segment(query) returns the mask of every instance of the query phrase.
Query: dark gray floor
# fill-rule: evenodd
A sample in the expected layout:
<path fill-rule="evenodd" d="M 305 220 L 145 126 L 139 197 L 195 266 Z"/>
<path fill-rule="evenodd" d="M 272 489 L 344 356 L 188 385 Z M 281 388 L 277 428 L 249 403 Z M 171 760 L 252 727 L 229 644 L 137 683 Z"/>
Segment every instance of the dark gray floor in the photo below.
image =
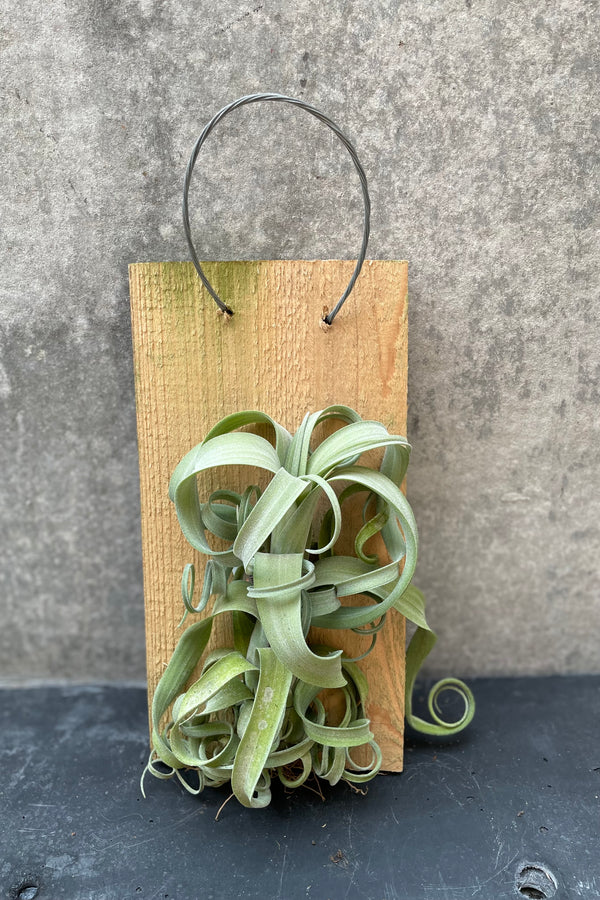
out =
<path fill-rule="evenodd" d="M 343 785 L 325 791 L 326 803 L 305 789 L 288 796 L 278 792 L 268 810 L 244 810 L 231 800 L 215 823 L 215 814 L 228 793 L 222 789 L 191 798 L 174 782 L 147 781 L 148 799 L 142 800 L 137 783 L 147 755 L 145 694 L 137 688 L 99 687 L 0 691 L 0 737 L 2 832 L 0 898 L 94 900 L 220 900 L 226 898 L 337 900 L 502 900 L 515 897 L 600 898 L 600 677 L 568 677 L 540 679 L 485 679 L 471 682 L 479 704 L 475 722 L 461 739 L 442 744 L 408 736 L 405 773 L 377 778 L 363 797 Z"/>

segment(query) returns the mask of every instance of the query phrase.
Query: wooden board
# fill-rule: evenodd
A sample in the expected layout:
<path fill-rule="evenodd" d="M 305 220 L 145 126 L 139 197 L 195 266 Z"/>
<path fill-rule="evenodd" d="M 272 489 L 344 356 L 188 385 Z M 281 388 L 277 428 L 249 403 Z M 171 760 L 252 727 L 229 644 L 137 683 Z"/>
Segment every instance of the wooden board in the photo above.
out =
<path fill-rule="evenodd" d="M 407 262 L 367 261 L 350 297 L 329 330 L 319 327 L 324 304 L 332 307 L 350 278 L 353 261 L 252 261 L 205 263 L 207 278 L 236 313 L 231 320 L 219 314 L 190 263 L 140 263 L 129 266 L 139 447 L 148 681 L 150 699 L 181 632 L 178 626 L 183 610 L 180 595 L 181 572 L 186 563 L 195 562 L 200 585 L 205 560 L 191 548 L 182 535 L 166 488 L 175 465 L 223 416 L 246 408 L 266 411 L 293 433 L 306 413 L 334 404 L 347 404 L 364 417 L 381 421 L 391 432 L 406 435 L 407 353 Z M 402 770 L 405 621 L 392 610 L 372 652 L 362 664 L 371 689 L 368 711 L 376 739 L 382 748 L 385 771 Z M 341 646 L 354 657 L 365 650 L 367 638 L 328 631 L 316 635 L 325 643 Z M 231 645 L 228 626 L 217 621 L 211 646 Z M 207 475 L 206 494 L 224 483 L 221 468 L 219 486 Z M 227 487 L 243 488 L 232 471 Z"/>

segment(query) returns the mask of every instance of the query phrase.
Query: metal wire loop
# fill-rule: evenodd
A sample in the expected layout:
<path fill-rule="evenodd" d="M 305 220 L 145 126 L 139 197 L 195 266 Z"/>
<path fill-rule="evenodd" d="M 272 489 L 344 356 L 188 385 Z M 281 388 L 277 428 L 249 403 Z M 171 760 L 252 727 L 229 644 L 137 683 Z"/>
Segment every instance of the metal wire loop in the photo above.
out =
<path fill-rule="evenodd" d="M 193 243 L 189 216 L 188 197 L 190 184 L 195 164 L 201 148 L 211 132 L 226 114 L 244 105 L 259 101 L 274 101 L 290 103 L 305 110 L 325 124 L 334 132 L 347 149 L 359 176 L 364 204 L 363 233 L 362 242 L 356 265 L 348 285 L 333 310 L 323 317 L 325 324 L 330 325 L 351 292 L 362 267 L 366 254 L 370 230 L 370 200 L 366 176 L 352 143 L 330 119 L 317 109 L 298 99 L 275 93 L 257 93 L 242 97 L 224 107 L 208 122 L 195 144 L 186 170 L 183 194 L 183 218 L 184 228 L 192 260 L 200 278 L 204 286 L 216 303 L 220 310 L 228 315 L 233 315 L 233 311 L 218 295 L 209 282 L 202 268 Z"/>

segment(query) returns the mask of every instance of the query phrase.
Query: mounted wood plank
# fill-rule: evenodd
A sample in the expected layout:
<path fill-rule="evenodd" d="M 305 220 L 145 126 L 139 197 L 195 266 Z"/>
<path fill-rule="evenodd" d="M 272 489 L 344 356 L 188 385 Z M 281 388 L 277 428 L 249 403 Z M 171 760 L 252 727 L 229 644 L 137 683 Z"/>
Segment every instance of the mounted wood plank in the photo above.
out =
<path fill-rule="evenodd" d="M 324 303 L 332 307 L 352 275 L 353 261 L 269 261 L 202 263 L 209 280 L 236 312 L 231 320 L 219 314 L 190 263 L 138 263 L 129 267 L 139 447 L 148 680 L 150 698 L 177 641 L 182 611 L 180 584 L 184 564 L 194 562 L 200 584 L 206 560 L 185 541 L 166 491 L 175 464 L 225 415 L 248 408 L 265 411 L 294 433 L 306 413 L 334 404 L 348 404 L 364 418 L 380 420 L 392 433 L 406 435 L 407 353 L 407 262 L 367 261 L 352 293 L 331 328 L 323 330 L 320 323 Z M 402 769 L 405 629 L 403 617 L 391 611 L 374 650 L 361 664 L 371 685 L 368 712 L 376 739 L 382 748 L 385 771 Z M 317 632 L 314 637 L 356 656 L 366 649 L 369 638 L 329 631 Z M 210 471 L 201 483 L 208 494 L 218 486 L 244 489 L 239 470 L 218 469 L 219 485 Z M 215 623 L 211 647 L 232 645 L 228 627 L 220 616 Z"/>

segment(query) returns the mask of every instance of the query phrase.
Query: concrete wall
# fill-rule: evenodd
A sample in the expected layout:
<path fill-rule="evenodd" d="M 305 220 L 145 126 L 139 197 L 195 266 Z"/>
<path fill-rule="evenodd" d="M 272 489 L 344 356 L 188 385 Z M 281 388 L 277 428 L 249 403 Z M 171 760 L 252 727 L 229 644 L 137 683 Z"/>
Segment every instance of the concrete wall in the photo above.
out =
<path fill-rule="evenodd" d="M 599 671 L 599 320 L 597 3 L 580 0 L 507 0 L 275 2 L 159 2 L 155 0 L 2 0 L 2 251 L 0 351 L 0 534 L 0 676 L 4 682 L 37 679 L 141 679 L 145 675 L 135 422 L 126 265 L 132 261 L 188 258 L 180 220 L 180 191 L 187 156 L 202 126 L 219 107 L 245 93 L 270 89 L 304 98 L 332 116 L 354 140 L 369 177 L 374 207 L 370 256 L 410 260 L 410 436 L 414 446 L 408 489 L 423 535 L 418 582 L 428 594 L 431 621 L 441 637 L 428 671 L 455 674 Z M 262 104 L 230 117 L 208 145 L 192 202 L 201 258 L 352 258 L 360 241 L 360 194 L 350 163 L 324 128 L 300 111 Z"/>

